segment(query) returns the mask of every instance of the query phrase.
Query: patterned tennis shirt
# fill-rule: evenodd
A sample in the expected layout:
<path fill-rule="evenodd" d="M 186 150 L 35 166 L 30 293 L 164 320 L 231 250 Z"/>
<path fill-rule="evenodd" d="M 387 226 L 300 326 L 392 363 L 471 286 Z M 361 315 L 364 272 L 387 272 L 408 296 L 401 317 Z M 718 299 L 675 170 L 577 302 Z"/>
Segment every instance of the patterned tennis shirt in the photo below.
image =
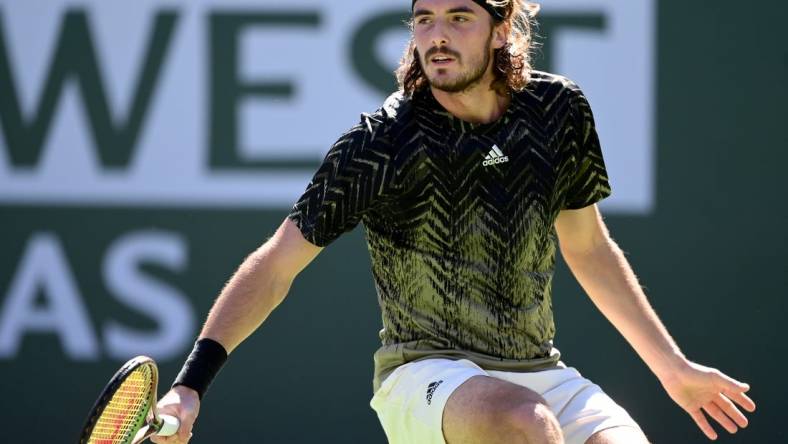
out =
<path fill-rule="evenodd" d="M 336 142 L 289 215 L 309 242 L 323 247 L 361 222 L 365 228 L 375 284 L 382 313 L 381 347 L 375 354 L 374 390 L 400 364 L 429 357 L 468 359 L 489 370 L 534 371 L 555 366 L 560 357 L 552 342 L 555 333 L 551 297 L 557 239 L 554 223 L 561 210 L 584 208 L 610 195 L 610 187 L 590 107 L 581 90 L 570 79 L 535 71 L 526 89 L 512 94 L 509 106 L 501 117 L 490 124 L 471 124 L 454 117 L 439 104 L 427 87 L 409 97 L 395 92 L 376 113 L 362 115 L 361 121 Z"/>

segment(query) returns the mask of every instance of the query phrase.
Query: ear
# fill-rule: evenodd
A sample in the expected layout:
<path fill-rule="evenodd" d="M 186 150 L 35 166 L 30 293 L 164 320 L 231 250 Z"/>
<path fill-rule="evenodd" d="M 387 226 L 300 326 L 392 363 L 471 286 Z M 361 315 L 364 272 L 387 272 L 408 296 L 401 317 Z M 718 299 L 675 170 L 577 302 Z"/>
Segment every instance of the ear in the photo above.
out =
<path fill-rule="evenodd" d="M 510 28 L 510 24 L 508 22 L 504 22 L 494 26 L 493 31 L 492 45 L 493 49 L 499 49 L 505 46 L 508 40 Z"/>

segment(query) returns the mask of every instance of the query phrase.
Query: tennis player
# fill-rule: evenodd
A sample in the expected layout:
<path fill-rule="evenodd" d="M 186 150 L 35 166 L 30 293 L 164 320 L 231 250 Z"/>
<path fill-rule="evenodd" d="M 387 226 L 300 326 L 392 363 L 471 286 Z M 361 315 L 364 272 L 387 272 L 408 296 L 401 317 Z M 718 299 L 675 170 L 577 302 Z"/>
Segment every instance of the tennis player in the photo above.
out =
<path fill-rule="evenodd" d="M 177 436 L 153 439 L 161 443 L 187 443 L 204 392 L 227 357 L 284 298 L 295 276 L 327 245 L 362 221 L 365 228 L 383 318 L 382 345 L 375 355 L 374 396 L 371 402 L 391 443 L 618 443 L 633 444 L 649 442 L 637 423 L 597 386 L 563 363 L 552 341 L 555 333 L 551 303 L 551 285 L 557 247 L 589 297 L 645 361 L 671 397 L 711 440 L 717 437 L 709 416 L 731 434 L 748 424 L 740 409 L 752 412 L 756 406 L 745 393 L 750 388 L 714 369 L 691 362 L 684 356 L 650 306 L 621 250 L 609 235 L 596 204 L 611 192 L 589 103 L 577 85 L 564 77 L 532 70 L 528 56 L 535 5 L 518 0 L 418 0 L 413 3 L 412 37 L 398 72 L 400 90 L 338 140 L 276 234 L 247 258 L 215 302 L 193 351 L 171 390 L 159 403 L 161 412 L 179 416 L 183 428 Z"/>

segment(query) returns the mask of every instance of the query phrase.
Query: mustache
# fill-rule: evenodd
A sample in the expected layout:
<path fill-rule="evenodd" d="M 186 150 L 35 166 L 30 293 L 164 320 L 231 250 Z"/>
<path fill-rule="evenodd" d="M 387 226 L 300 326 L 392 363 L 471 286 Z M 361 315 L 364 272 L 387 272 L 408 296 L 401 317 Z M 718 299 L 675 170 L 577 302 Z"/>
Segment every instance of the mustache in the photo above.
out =
<path fill-rule="evenodd" d="M 431 47 L 425 54 L 425 59 L 428 60 L 433 56 L 437 55 L 441 55 L 450 56 L 458 60 L 460 59 L 460 54 L 454 50 L 444 47 Z"/>

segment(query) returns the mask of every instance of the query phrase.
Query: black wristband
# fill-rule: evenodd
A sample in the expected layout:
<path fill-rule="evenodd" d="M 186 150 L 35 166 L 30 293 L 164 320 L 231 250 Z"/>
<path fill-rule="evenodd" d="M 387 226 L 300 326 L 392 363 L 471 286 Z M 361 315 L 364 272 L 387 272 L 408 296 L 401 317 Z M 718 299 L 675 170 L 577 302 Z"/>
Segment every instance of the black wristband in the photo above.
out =
<path fill-rule="evenodd" d="M 209 386 L 219 371 L 226 361 L 228 356 L 224 347 L 218 342 L 208 338 L 204 338 L 197 340 L 192 351 L 174 382 L 172 387 L 182 385 L 194 389 L 202 399 Z"/>

